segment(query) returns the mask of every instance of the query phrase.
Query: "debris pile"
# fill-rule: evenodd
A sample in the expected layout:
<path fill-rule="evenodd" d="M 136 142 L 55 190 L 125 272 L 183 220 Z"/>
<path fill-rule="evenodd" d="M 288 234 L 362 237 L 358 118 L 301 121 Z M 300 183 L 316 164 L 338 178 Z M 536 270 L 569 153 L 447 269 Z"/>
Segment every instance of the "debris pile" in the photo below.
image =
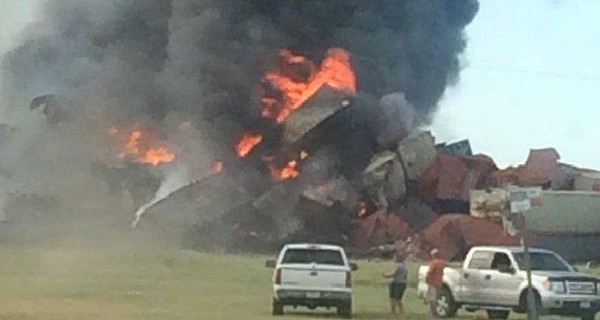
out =
<path fill-rule="evenodd" d="M 288 241 L 318 241 L 333 242 L 351 247 L 356 254 L 379 254 L 410 247 L 414 256 L 421 256 L 432 247 L 438 247 L 446 258 L 457 258 L 474 245 L 519 245 L 519 240 L 502 218 L 507 210 L 507 194 L 494 194 L 506 186 L 537 186 L 544 187 L 576 185 L 592 189 L 596 186 L 592 181 L 594 172 L 560 164 L 558 154 L 551 149 L 532 151 L 525 165 L 500 171 L 491 157 L 479 154 L 473 155 L 468 141 L 447 145 L 436 145 L 432 133 L 416 131 L 404 135 L 392 134 L 386 131 L 389 126 L 369 127 L 372 119 L 362 122 L 366 115 L 378 114 L 384 104 L 337 94 L 328 88 L 306 101 L 308 107 L 292 114 L 284 121 L 287 140 L 283 150 L 286 155 L 298 154 L 300 149 L 308 155 L 299 161 L 298 176 L 288 179 L 264 181 L 261 188 L 253 187 L 261 177 L 261 171 L 252 170 L 241 161 L 237 170 L 220 172 L 213 177 L 193 183 L 148 210 L 152 216 L 184 215 L 186 223 L 193 225 L 199 237 L 197 245 L 218 243 L 228 250 L 261 250 Z M 353 119 L 355 128 L 366 128 L 361 139 L 354 140 L 354 146 L 349 147 L 343 135 L 349 132 L 347 119 Z M 223 190 L 238 190 L 239 194 L 215 198 L 213 185 L 217 180 L 223 189 L 216 194 L 224 195 Z M 356 152 L 357 157 L 345 156 L 348 151 Z M 190 199 L 179 198 L 178 193 L 186 193 Z M 497 201 L 489 201 L 489 194 L 497 196 Z M 214 240 L 226 234 L 227 241 Z M 331 103 L 343 106 L 336 108 L 327 107 Z M 395 135 L 399 138 L 394 144 L 390 137 Z M 296 120 L 306 116 L 313 121 Z M 485 201 L 480 201 L 481 193 L 486 194 Z M 247 178 L 253 173 L 254 179 Z"/>
<path fill-rule="evenodd" d="M 133 226 L 139 229 L 151 224 L 166 228 L 184 226 L 184 239 L 190 246 L 237 250 L 259 250 L 288 241 L 322 241 L 342 244 L 362 253 L 398 245 L 419 255 L 419 248 L 447 245 L 443 250 L 448 257 L 490 235 L 485 241 L 514 241 L 504 234 L 501 223 L 485 214 L 474 214 L 472 191 L 514 185 L 569 190 L 600 190 L 600 174 L 560 163 L 558 153 L 551 149 L 533 150 L 525 165 L 500 171 L 490 157 L 474 153 L 467 139 L 449 144 L 436 142 L 432 134 L 419 129 L 429 123 L 447 86 L 460 75 L 460 56 L 466 45 L 463 31 L 479 11 L 477 0 L 441 1 L 397 0 L 381 2 L 355 0 L 337 1 L 215 1 L 209 5 L 190 1 L 120 1 L 122 5 L 99 4 L 101 19 L 71 19 L 74 12 L 88 13 L 87 4 L 53 7 L 31 34 L 2 60 L 7 80 L 2 92 L 15 92 L 8 104 L 17 106 L 34 94 L 48 93 L 32 100 L 29 110 L 46 118 L 31 147 L 5 147 L 4 158 L 29 160 L 14 162 L 25 193 L 41 188 L 65 196 L 63 207 L 74 207 L 82 201 L 70 195 L 71 186 L 85 186 L 94 178 L 118 197 L 106 197 L 98 190 L 98 208 L 110 201 L 131 197 Z M 14 132 L 0 127 L 0 144 Z M 70 50 L 56 50 L 57 43 Z M 85 199 L 94 192 L 85 190 Z"/>

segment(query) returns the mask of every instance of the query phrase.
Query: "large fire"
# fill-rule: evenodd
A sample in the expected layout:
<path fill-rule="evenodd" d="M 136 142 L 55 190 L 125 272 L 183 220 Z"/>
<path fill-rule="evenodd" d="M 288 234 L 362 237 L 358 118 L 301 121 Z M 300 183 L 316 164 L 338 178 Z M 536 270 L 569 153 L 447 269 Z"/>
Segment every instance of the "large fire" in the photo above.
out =
<path fill-rule="evenodd" d="M 239 157 L 244 157 L 248 155 L 256 146 L 262 142 L 263 138 L 262 134 L 254 133 L 246 133 L 238 143 L 236 146 L 236 151 Z"/>
<path fill-rule="evenodd" d="M 324 86 L 329 86 L 342 92 L 355 93 L 357 89 L 356 84 L 356 76 L 351 64 L 350 52 L 340 48 L 333 48 L 328 51 L 320 67 L 306 57 L 292 53 L 290 50 L 284 49 L 280 51 L 280 63 L 277 69 L 267 72 L 264 77 L 265 91 L 261 101 L 263 117 L 273 119 L 278 123 L 284 122 L 294 111 L 299 109 Z M 297 159 L 293 159 L 281 167 L 270 164 L 270 170 L 272 179 L 279 181 L 294 179 L 300 175 L 299 168 L 300 162 L 306 160 L 309 156 L 306 151 L 301 151 Z M 263 141 L 263 136 L 257 133 L 247 132 L 235 146 L 238 157 L 244 158 L 258 145 Z"/>
<path fill-rule="evenodd" d="M 171 151 L 167 145 L 162 141 L 151 131 L 147 129 L 142 129 L 138 128 L 131 131 L 117 129 L 113 127 L 109 129 L 110 134 L 120 137 L 125 137 L 118 140 L 125 140 L 125 141 L 120 148 L 119 156 L 135 162 L 157 166 L 159 165 L 173 162 L 176 158 L 175 153 Z"/>
<path fill-rule="evenodd" d="M 293 54 L 291 51 L 285 49 L 280 52 L 281 63 L 279 68 L 266 73 L 265 79 L 270 85 L 262 99 L 262 117 L 275 119 L 279 124 L 284 121 L 296 110 L 302 107 L 307 100 L 318 92 L 321 87 L 327 85 L 341 91 L 346 91 L 350 93 L 355 93 L 357 89 L 355 72 L 351 64 L 350 53 L 346 50 L 339 48 L 334 48 L 329 50 L 319 69 L 314 62 L 303 56 Z"/>

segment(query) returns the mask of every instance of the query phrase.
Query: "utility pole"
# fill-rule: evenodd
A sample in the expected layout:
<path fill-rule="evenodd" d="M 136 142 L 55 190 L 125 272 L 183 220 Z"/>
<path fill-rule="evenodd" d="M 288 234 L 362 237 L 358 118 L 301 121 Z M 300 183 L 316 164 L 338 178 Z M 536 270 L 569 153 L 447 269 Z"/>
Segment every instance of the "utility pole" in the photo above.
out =
<path fill-rule="evenodd" d="M 527 240 L 527 227 L 525 213 L 529 211 L 532 205 L 540 206 L 542 194 L 541 188 L 518 188 L 513 187 L 508 189 L 510 202 L 510 212 L 516 214 L 516 225 L 519 232 L 521 244 L 523 248 L 524 262 L 524 266 L 526 271 L 527 283 L 527 293 L 526 297 L 527 303 L 527 310 L 528 320 L 538 320 L 539 317 L 535 295 L 532 287 L 531 264 L 531 258 L 529 250 L 529 244 Z M 530 201 L 533 199 L 537 201 Z"/>
<path fill-rule="evenodd" d="M 533 289 L 532 285 L 531 264 L 531 260 L 529 250 L 529 245 L 527 239 L 527 230 L 525 217 L 523 213 L 518 213 L 518 218 L 520 221 L 520 238 L 521 244 L 523 248 L 524 254 L 524 263 L 526 271 L 527 283 L 527 316 L 528 320 L 538 320 L 539 317 Z"/>

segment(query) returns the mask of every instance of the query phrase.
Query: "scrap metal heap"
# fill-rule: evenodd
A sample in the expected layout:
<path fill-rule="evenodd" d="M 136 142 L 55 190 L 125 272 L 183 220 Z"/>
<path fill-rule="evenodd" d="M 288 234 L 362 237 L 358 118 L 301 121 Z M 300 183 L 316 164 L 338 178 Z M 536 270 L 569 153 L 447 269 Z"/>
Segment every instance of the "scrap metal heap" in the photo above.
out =
<path fill-rule="evenodd" d="M 263 117 L 270 118 L 279 128 L 278 136 L 259 130 L 247 132 L 236 146 L 239 158 L 224 165 L 220 162 L 214 176 L 192 183 L 147 209 L 145 213 L 154 218 L 148 221 L 162 225 L 177 224 L 186 226 L 188 244 L 195 247 L 214 248 L 236 251 L 251 251 L 269 250 L 287 241 L 316 241 L 342 244 L 364 254 L 412 247 L 415 255 L 437 246 L 447 258 L 455 257 L 476 244 L 518 244 L 517 239 L 506 232 L 501 222 L 471 215 L 471 191 L 514 185 L 566 188 L 575 185 L 590 189 L 599 188 L 592 173 L 560 164 L 558 153 L 552 149 L 533 150 L 525 166 L 500 170 L 491 158 L 484 155 L 474 155 L 467 139 L 454 144 L 437 144 L 431 133 L 415 130 L 406 119 L 406 101 L 402 94 L 393 94 L 378 100 L 371 96 L 356 93 L 355 80 L 351 72 L 346 75 L 348 61 L 345 52 L 333 50 L 321 69 L 304 58 L 282 53 L 283 69 L 266 75 L 262 101 Z M 329 72 L 337 66 L 344 72 Z"/>
<path fill-rule="evenodd" d="M 262 249 L 268 241 L 274 245 L 286 241 L 329 241 L 361 248 L 395 241 L 426 225 L 437 216 L 419 197 L 418 187 L 421 174 L 435 158 L 436 152 L 433 137 L 428 131 L 407 136 L 407 130 L 385 118 L 381 108 L 389 108 L 373 98 L 364 96 L 352 96 L 325 86 L 305 102 L 305 107 L 290 115 L 283 123 L 283 147 L 269 161 L 267 169 L 255 166 L 264 155 L 255 152 L 237 162 L 234 169 L 230 165 L 214 177 L 199 181 L 175 193 L 146 211 L 156 223 L 164 217 L 182 216 L 179 221 L 193 225 L 200 238 L 196 246 L 214 246 L 218 234 L 227 234 L 226 249 Z M 245 175 L 272 170 L 292 161 L 297 161 L 297 176 L 285 179 L 265 173 L 260 189 L 255 186 L 256 179 L 245 179 Z M 206 184 L 215 184 L 215 179 L 220 179 L 221 186 L 202 187 Z M 241 194 L 231 195 L 223 190 L 237 189 Z M 381 224 L 388 225 L 389 231 L 380 232 Z M 399 139 L 394 143 L 390 143 L 390 136 Z M 366 239 L 361 230 L 369 229 Z M 192 222 L 189 217 L 195 215 L 199 218 Z M 240 235 L 236 240 L 231 234 Z M 262 226 L 255 221 L 264 221 Z"/>

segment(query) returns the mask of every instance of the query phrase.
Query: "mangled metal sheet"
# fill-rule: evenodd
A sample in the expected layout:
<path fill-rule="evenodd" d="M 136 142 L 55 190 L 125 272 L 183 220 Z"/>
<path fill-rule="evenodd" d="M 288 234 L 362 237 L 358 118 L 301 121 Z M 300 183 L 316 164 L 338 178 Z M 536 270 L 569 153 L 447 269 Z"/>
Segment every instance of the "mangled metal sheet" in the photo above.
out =
<path fill-rule="evenodd" d="M 196 182 L 176 191 L 166 198 L 147 210 L 146 215 L 158 217 L 161 220 L 168 220 L 187 225 L 200 224 L 213 220 L 238 207 L 246 203 L 250 203 L 255 199 L 247 191 L 243 189 L 234 177 L 226 175 L 215 175 Z"/>
<path fill-rule="evenodd" d="M 574 189 L 578 191 L 600 191 L 600 172 L 584 172 L 579 175 L 574 181 Z"/>
<path fill-rule="evenodd" d="M 519 178 L 519 185 L 524 186 L 541 186 L 552 183 L 553 179 L 559 174 L 559 166 L 558 161 L 560 156 L 556 150 L 552 148 L 545 149 L 531 149 L 526 163 Z"/>
<path fill-rule="evenodd" d="M 501 224 L 488 219 L 482 219 L 462 214 L 447 214 L 442 216 L 426 228 L 422 233 L 423 245 L 429 248 L 437 248 L 440 252 L 442 256 L 448 259 L 458 258 L 464 255 L 471 247 L 479 245 L 506 246 L 514 246 L 520 244 L 520 238 L 509 235 L 505 232 Z M 536 244 L 537 240 L 534 234 L 530 233 L 526 233 L 529 243 Z"/>
<path fill-rule="evenodd" d="M 470 190 L 470 214 L 475 217 L 481 218 L 500 217 L 504 217 L 510 215 L 510 210 L 508 193 L 505 189 L 493 188 L 495 189 L 483 190 Z"/>
<path fill-rule="evenodd" d="M 407 197 L 406 199 L 399 208 L 392 208 L 393 212 L 397 212 L 401 218 L 408 222 L 413 230 L 420 230 L 424 228 L 436 219 L 438 216 L 429 205 L 421 199 L 414 197 Z"/>
<path fill-rule="evenodd" d="M 469 140 L 462 140 L 457 142 L 449 144 L 444 143 L 436 145 L 436 149 L 441 152 L 443 152 L 451 154 L 469 156 L 473 156 L 472 148 Z"/>
<path fill-rule="evenodd" d="M 284 123 L 284 143 L 289 146 L 296 144 L 299 141 L 309 132 L 325 120 L 344 108 L 349 105 L 348 99 L 348 94 L 344 92 L 338 91 L 327 86 L 323 86 L 319 91 L 304 104 L 302 108 L 294 111 Z"/>
<path fill-rule="evenodd" d="M 406 172 L 407 178 L 412 181 L 418 181 L 421 175 L 433 162 L 436 155 L 436 151 L 434 142 L 434 138 L 431 133 L 427 131 L 406 139 L 401 142 L 398 147 L 398 151 Z"/>
<path fill-rule="evenodd" d="M 404 171 L 400 162 L 396 154 L 389 151 L 385 151 L 374 156 L 369 164 L 363 173 L 363 185 L 373 200 L 381 207 L 388 208 L 388 203 L 401 198 L 406 194 L 406 181 Z"/>
<path fill-rule="evenodd" d="M 408 223 L 396 215 L 385 211 L 386 210 L 380 210 L 364 219 L 359 221 L 351 237 L 351 241 L 353 245 L 359 248 L 364 248 L 383 245 L 390 244 L 402 239 L 406 239 L 412 232 Z"/>
<path fill-rule="evenodd" d="M 341 176 L 332 178 L 323 183 L 316 186 L 312 186 L 303 191 L 302 196 L 319 204 L 327 207 L 331 207 L 338 203 L 340 203 L 347 211 L 354 211 L 359 197 L 357 192 L 351 184 L 344 177 Z"/>
<path fill-rule="evenodd" d="M 277 237 L 282 240 L 300 229 L 302 225 L 295 213 L 296 206 L 299 200 L 299 187 L 296 181 L 285 181 L 287 182 L 277 184 L 252 203 L 255 208 L 264 215 L 270 216 L 277 227 Z"/>
<path fill-rule="evenodd" d="M 431 165 L 421 176 L 419 184 L 419 191 L 422 198 L 428 201 L 444 200 L 449 205 L 448 209 L 455 210 L 462 207 L 462 202 L 465 205 L 464 212 L 468 213 L 469 209 L 469 191 L 475 189 L 486 189 L 495 186 L 495 181 L 491 175 L 498 170 L 492 159 L 484 155 L 479 155 L 471 157 L 452 155 L 444 153 L 438 153 L 434 161 Z M 448 211 L 442 210 L 445 212 L 462 212 L 464 211 Z"/>

